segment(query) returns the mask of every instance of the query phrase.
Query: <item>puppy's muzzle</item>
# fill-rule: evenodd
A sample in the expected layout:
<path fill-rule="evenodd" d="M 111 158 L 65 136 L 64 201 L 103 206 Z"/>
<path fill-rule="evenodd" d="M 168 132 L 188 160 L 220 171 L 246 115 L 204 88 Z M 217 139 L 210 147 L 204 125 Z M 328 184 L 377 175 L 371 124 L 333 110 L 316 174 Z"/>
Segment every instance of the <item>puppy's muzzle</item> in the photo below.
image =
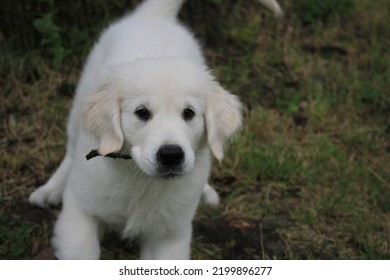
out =
<path fill-rule="evenodd" d="M 180 146 L 176 145 L 162 145 L 157 152 L 156 157 L 159 167 L 161 176 L 168 178 L 170 178 L 180 174 L 182 170 L 182 165 L 185 159 L 185 154 L 183 150 Z"/>

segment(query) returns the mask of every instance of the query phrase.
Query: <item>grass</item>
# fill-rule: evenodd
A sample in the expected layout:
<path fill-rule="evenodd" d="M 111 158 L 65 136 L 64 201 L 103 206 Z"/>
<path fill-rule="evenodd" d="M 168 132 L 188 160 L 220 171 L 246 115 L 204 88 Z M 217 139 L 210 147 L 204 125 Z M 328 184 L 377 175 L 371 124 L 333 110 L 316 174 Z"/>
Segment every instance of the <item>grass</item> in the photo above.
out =
<path fill-rule="evenodd" d="M 308 22 L 300 16 L 306 11 L 298 10 L 300 1 L 281 1 L 286 17 L 278 22 L 256 4 L 231 1 L 205 1 L 201 4 L 189 1 L 183 15 L 189 15 L 192 9 L 211 10 L 221 15 L 216 21 L 213 13 L 190 17 L 187 21 L 203 43 L 209 64 L 223 85 L 242 99 L 246 105 L 244 126 L 241 133 L 232 141 L 223 164 L 214 166 L 211 181 L 221 195 L 221 205 L 216 208 L 201 206 L 194 222 L 193 259 L 390 259 L 390 94 L 390 55 L 387 50 L 390 42 L 389 2 L 385 0 L 372 1 L 366 0 L 355 1 L 348 12 L 328 15 L 329 10 Z M 48 258 L 49 239 L 58 209 L 41 210 L 26 204 L 29 193 L 48 179 L 64 155 L 66 119 L 83 60 L 82 51 L 69 55 L 58 69 L 54 69 L 52 61 L 36 50 L 23 54 L 4 46 L 0 56 L 0 119 L 0 259 Z M 103 258 L 136 258 L 139 249 L 133 244 L 120 241 L 113 233 L 104 240 Z"/>

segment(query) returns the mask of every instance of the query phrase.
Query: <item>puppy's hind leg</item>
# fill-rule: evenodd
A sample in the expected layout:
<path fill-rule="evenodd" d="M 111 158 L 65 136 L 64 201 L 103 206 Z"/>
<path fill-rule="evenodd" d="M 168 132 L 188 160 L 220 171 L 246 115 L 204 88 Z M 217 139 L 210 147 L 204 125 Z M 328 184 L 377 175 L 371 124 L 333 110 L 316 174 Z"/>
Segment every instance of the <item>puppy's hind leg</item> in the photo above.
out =
<path fill-rule="evenodd" d="M 216 190 L 207 183 L 206 183 L 203 189 L 202 194 L 202 199 L 205 203 L 213 206 L 217 206 L 219 203 L 219 196 Z"/>
<path fill-rule="evenodd" d="M 66 183 L 68 177 L 69 171 L 71 164 L 71 158 L 69 154 L 67 154 L 56 171 L 45 185 L 42 186 L 37 189 L 30 195 L 29 200 L 30 203 L 43 207 L 47 206 L 49 204 L 57 204 L 61 202 Z"/>

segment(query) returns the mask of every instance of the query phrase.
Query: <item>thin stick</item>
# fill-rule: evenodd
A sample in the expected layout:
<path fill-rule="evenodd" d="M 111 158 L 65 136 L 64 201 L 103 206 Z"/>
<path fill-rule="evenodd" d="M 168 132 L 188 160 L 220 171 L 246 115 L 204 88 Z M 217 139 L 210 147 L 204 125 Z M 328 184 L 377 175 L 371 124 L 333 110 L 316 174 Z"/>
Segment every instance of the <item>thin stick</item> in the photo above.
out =
<path fill-rule="evenodd" d="M 111 153 L 104 156 L 105 157 L 114 158 L 114 159 L 118 158 L 121 159 L 125 159 L 127 160 L 132 158 L 130 154 L 115 153 Z M 86 156 L 86 158 L 88 161 L 93 158 L 99 156 L 103 156 L 97 151 L 99 150 L 93 149 L 95 150 L 91 150 Z"/>

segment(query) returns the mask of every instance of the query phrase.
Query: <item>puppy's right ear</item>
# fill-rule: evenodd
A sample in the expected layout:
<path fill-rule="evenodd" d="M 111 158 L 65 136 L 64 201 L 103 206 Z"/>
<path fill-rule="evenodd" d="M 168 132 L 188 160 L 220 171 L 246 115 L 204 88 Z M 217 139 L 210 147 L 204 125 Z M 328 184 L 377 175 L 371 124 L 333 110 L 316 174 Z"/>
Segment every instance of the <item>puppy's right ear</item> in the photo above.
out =
<path fill-rule="evenodd" d="M 102 155 L 106 155 L 120 150 L 124 142 L 124 138 L 120 122 L 120 115 L 121 99 L 120 94 L 111 86 L 105 85 L 99 87 L 97 91 L 91 94 L 88 98 L 82 113 L 85 126 L 91 133 L 97 137 L 99 143 L 98 152 Z"/>

